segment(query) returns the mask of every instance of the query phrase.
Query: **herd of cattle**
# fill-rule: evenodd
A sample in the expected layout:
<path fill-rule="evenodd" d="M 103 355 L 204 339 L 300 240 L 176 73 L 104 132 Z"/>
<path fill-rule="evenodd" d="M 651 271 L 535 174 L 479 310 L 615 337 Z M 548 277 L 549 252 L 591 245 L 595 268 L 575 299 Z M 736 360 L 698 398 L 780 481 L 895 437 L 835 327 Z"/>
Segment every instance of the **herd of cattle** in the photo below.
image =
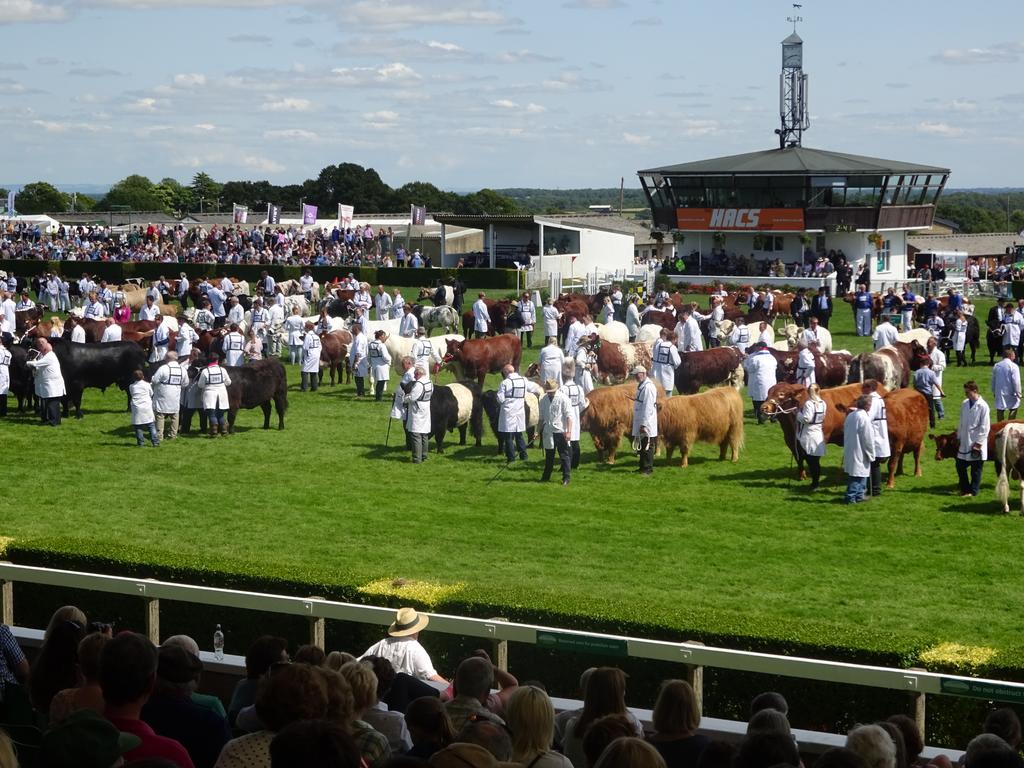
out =
<path fill-rule="evenodd" d="M 928 407 L 923 397 L 907 386 L 913 372 L 928 355 L 924 345 L 929 332 L 919 329 L 902 335 L 895 345 L 859 355 L 831 349 L 830 336 L 814 354 L 817 380 L 828 408 L 823 429 L 827 442 L 842 446 L 844 414 L 854 404 L 864 382 L 872 383 L 885 400 L 892 448 L 887 485 L 902 473 L 904 456 L 911 453 L 919 476 L 928 425 Z M 481 445 L 485 414 L 496 435 L 499 406 L 494 391 L 484 389 L 486 377 L 510 363 L 519 369 L 523 352 L 520 339 L 511 333 L 519 324 L 512 300 L 488 301 L 492 321 L 490 336 L 471 340 L 472 314 L 463 315 L 464 335 L 451 332 L 453 308 L 446 305 L 421 309 L 444 309 L 443 335 L 432 337 L 434 370 L 446 367 L 454 373 L 457 383 L 436 387 L 431 404 L 432 428 L 437 452 L 443 452 L 446 435 L 458 429 L 460 445 L 470 436 Z M 659 388 L 659 440 L 669 461 L 678 448 L 684 468 L 693 444 L 700 442 L 719 446 L 721 459 L 737 460 L 744 441 L 742 388 L 744 354 L 732 346 L 719 346 L 683 354 L 675 373 L 675 397 Z M 634 365 L 650 367 L 652 345 L 663 327 L 675 328 L 676 312 L 651 310 L 632 343 L 626 326 L 618 321 L 597 325 L 598 332 L 581 338 L 580 345 L 591 350 L 596 381 L 607 384 L 588 393 L 589 407 L 581 414 L 581 429 L 590 433 L 600 460 L 613 465 L 622 438 L 631 428 L 635 385 L 625 382 Z M 72 407 L 80 419 L 84 389 L 127 388 L 136 369 L 147 370 L 148 343 L 157 321 L 137 321 L 123 325 L 123 342 L 99 343 L 103 323 L 80 318 L 88 343 L 79 345 L 62 338 L 51 339 L 67 386 L 65 413 Z M 286 369 L 277 359 L 267 359 L 228 369 L 231 378 L 229 420 L 232 427 L 239 409 L 261 408 L 268 429 L 273 405 L 282 429 L 288 404 Z M 797 442 L 795 412 L 803 405 L 807 390 L 795 383 L 797 325 L 786 323 L 783 339 L 768 349 L 777 362 L 777 383 L 769 392 L 762 411 L 780 424 L 782 436 L 803 478 L 803 456 Z M 38 309 L 17 313 L 17 332 L 22 342 L 12 347 L 11 390 L 22 410 L 32 399 L 32 380 L 27 364 L 33 335 L 50 335 L 52 322 Z M 353 338 L 349 327 L 351 303 L 339 294 L 327 302 L 333 330 L 322 334 L 321 367 L 332 383 L 352 374 L 345 362 Z M 1019 433 L 1010 430 L 1001 444 L 994 445 L 995 436 L 1009 421 L 992 425 L 989 459 L 1024 469 L 1024 426 Z M 594 317 L 607 294 L 563 296 L 554 302 L 562 314 L 558 334 L 563 335 L 572 318 Z M 771 316 L 745 308 L 739 293 L 727 299 L 725 330 L 739 318 L 752 323 L 786 318 L 789 296 L 778 295 Z M 385 329 L 395 371 L 401 373 L 401 358 L 410 354 L 414 340 L 398 335 L 398 320 L 363 321 L 369 336 Z M 194 374 L 208 353 L 219 351 L 219 332 L 203 332 L 196 346 L 203 354 L 191 365 Z M 956 434 L 935 435 L 936 460 L 956 456 Z M 527 394 L 528 437 L 533 442 L 539 417 L 538 402 Z M 683 301 L 677 293 L 670 300 L 680 309 Z M 539 370 L 532 364 L 525 373 L 535 377 Z"/>

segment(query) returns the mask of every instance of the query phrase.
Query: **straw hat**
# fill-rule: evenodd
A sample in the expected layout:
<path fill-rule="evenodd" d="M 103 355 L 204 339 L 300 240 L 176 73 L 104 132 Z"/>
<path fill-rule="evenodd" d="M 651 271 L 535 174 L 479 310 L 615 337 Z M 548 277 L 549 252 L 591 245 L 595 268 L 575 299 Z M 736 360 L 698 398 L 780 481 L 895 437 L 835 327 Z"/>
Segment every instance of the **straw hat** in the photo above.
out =
<path fill-rule="evenodd" d="M 553 379 L 546 379 L 543 383 L 543 389 L 545 393 L 551 393 L 556 392 L 559 388 L 558 382 Z"/>
<path fill-rule="evenodd" d="M 634 375 L 641 373 L 647 373 L 646 368 L 640 365 L 636 365 L 629 374 Z"/>
<path fill-rule="evenodd" d="M 404 607 L 397 610 L 395 621 L 389 626 L 388 631 L 389 636 L 396 637 L 403 637 L 413 635 L 426 628 L 429 622 L 429 616 L 421 615 L 413 608 L 409 607 Z"/>

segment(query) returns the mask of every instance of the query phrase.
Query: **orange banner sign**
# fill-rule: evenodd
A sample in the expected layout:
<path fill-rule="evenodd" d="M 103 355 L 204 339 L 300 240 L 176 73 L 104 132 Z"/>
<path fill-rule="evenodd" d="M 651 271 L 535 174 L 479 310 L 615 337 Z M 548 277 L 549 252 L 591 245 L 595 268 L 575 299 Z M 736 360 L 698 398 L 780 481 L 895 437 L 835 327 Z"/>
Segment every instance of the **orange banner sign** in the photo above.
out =
<path fill-rule="evenodd" d="M 743 231 L 758 232 L 781 231 L 803 231 L 805 227 L 804 220 L 804 213 L 802 209 L 769 208 L 681 208 L 677 210 L 677 229 L 687 231 Z"/>

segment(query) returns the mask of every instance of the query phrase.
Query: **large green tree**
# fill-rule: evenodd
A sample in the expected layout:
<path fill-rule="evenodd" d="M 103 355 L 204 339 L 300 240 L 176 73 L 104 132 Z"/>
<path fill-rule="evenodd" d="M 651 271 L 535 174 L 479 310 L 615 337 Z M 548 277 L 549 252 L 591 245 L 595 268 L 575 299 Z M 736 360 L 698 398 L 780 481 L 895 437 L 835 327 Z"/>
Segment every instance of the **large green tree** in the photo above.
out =
<path fill-rule="evenodd" d="M 163 198 L 169 201 L 171 209 L 182 214 L 189 212 L 196 206 L 196 200 L 192 188 L 183 185 L 175 179 L 168 177 L 161 180 L 157 186 L 159 188 L 158 193 Z"/>
<path fill-rule="evenodd" d="M 97 206 L 97 210 L 111 210 L 115 207 L 125 206 L 131 210 L 142 211 L 160 211 L 173 212 L 169 192 L 166 188 L 159 185 L 154 185 L 147 177 L 139 175 L 131 175 L 116 183 L 107 193 Z"/>
<path fill-rule="evenodd" d="M 217 182 L 208 174 L 204 172 L 198 172 L 193 177 L 191 188 L 195 201 L 196 210 L 200 208 L 205 211 L 217 210 L 226 203 L 222 198 L 223 185 Z"/>
<path fill-rule="evenodd" d="M 50 212 L 63 212 L 69 209 L 70 201 L 69 196 L 61 192 L 54 186 L 46 182 L 39 181 L 25 185 L 17 195 L 15 202 L 16 211 L 20 214 L 38 214 Z"/>

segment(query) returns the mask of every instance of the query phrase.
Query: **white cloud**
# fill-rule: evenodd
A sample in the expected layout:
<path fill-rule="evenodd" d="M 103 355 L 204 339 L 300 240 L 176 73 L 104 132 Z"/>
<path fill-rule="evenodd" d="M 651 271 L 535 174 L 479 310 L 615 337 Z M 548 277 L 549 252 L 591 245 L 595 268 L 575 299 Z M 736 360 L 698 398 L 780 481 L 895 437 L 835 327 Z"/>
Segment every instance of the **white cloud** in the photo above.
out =
<path fill-rule="evenodd" d="M 430 48 L 447 52 L 462 52 L 464 49 L 460 46 L 454 43 L 448 43 L 431 40 L 426 44 Z"/>
<path fill-rule="evenodd" d="M 133 112 L 144 113 L 156 113 L 160 105 L 160 101 L 151 97 L 138 98 L 133 102 L 125 106 L 125 110 Z"/>
<path fill-rule="evenodd" d="M 363 118 L 368 121 L 375 123 L 393 123 L 399 120 L 399 113 L 389 110 L 381 110 L 374 112 L 364 113 Z"/>
<path fill-rule="evenodd" d="M 958 112 L 974 112 L 977 108 L 977 102 L 969 99 L 955 98 L 945 106 L 950 110 Z"/>
<path fill-rule="evenodd" d="M 527 49 L 523 49 L 516 51 L 506 51 L 498 55 L 498 59 L 506 63 L 519 63 L 528 62 L 551 63 L 561 61 L 561 57 L 538 53 Z"/>
<path fill-rule="evenodd" d="M 280 112 L 304 112 L 309 111 L 312 107 L 312 101 L 302 98 L 286 97 L 281 99 L 267 102 L 262 105 L 261 110 L 265 111 Z"/>
<path fill-rule="evenodd" d="M 714 134 L 718 132 L 720 126 L 716 120 L 688 119 L 676 122 L 676 127 L 681 128 L 684 136 L 689 137 L 705 136 Z"/>
<path fill-rule="evenodd" d="M 33 124 L 39 127 L 49 133 L 61 133 L 67 131 L 69 127 L 67 124 L 52 121 L 36 120 L 32 120 Z"/>
<path fill-rule="evenodd" d="M 339 84 L 357 87 L 377 83 L 400 84 L 405 82 L 422 80 L 422 76 L 402 62 L 395 62 L 378 68 L 366 67 L 342 68 L 335 68 L 330 71 Z"/>
<path fill-rule="evenodd" d="M 917 125 L 917 130 L 922 133 L 950 138 L 958 137 L 964 134 L 964 129 L 955 127 L 943 122 L 931 122 L 923 121 Z"/>
<path fill-rule="evenodd" d="M 382 80 L 396 80 L 421 79 L 421 76 L 409 67 L 401 62 L 397 62 L 384 66 L 378 70 L 379 75 Z"/>
<path fill-rule="evenodd" d="M 628 132 L 624 132 L 621 137 L 627 144 L 639 146 L 645 145 L 650 143 L 651 139 L 651 135 L 639 135 Z"/>
<path fill-rule="evenodd" d="M 294 5 L 304 5 L 303 0 L 175 0 L 174 7 L 246 8 L 261 8 Z M 167 0 L 89 0 L 89 4 L 97 6 L 133 9 L 165 9 L 168 5 Z"/>
<path fill-rule="evenodd" d="M 176 74 L 173 79 L 173 84 L 178 87 L 187 87 L 202 86 L 207 83 L 207 79 L 204 74 L 194 73 L 189 73 L 185 74 Z"/>
<path fill-rule="evenodd" d="M 538 114 L 546 112 L 548 110 L 543 106 L 532 102 L 526 105 L 526 109 L 527 113 Z"/>
<path fill-rule="evenodd" d="M 661 26 L 663 22 L 660 17 L 651 16 L 636 19 L 632 22 L 632 26 L 645 26 L 652 27 Z"/>
<path fill-rule="evenodd" d="M 268 158 L 253 156 L 245 156 L 242 161 L 243 166 L 262 173 L 280 173 L 286 169 L 284 166 L 277 162 Z"/>
<path fill-rule="evenodd" d="M 624 3 L 619 0 L 571 0 L 568 2 L 563 3 L 563 7 L 577 9 L 602 10 L 623 7 Z"/>
<path fill-rule="evenodd" d="M 1018 62 L 1024 54 L 1024 42 L 1006 42 L 996 44 L 986 48 L 948 49 L 932 56 L 932 60 L 951 65 L 1005 64 Z"/>
<path fill-rule="evenodd" d="M 0 0 L 0 24 L 27 23 L 60 22 L 67 20 L 69 16 L 67 9 L 62 5 L 55 5 L 35 0 Z"/>
<path fill-rule="evenodd" d="M 488 26 L 508 23 L 508 19 L 500 12 L 480 7 L 480 3 L 475 0 L 455 0 L 427 2 L 381 2 L 377 0 L 358 0 L 343 11 L 346 23 L 356 28 L 376 27 L 393 29 L 420 26 L 426 23 L 436 26 Z"/>
<path fill-rule="evenodd" d="M 271 130 L 263 132 L 263 138 L 274 140 L 279 139 L 287 140 L 291 139 L 306 140 L 316 140 L 320 137 L 314 132 L 302 129 L 281 129 L 279 130 Z"/>
<path fill-rule="evenodd" d="M 490 102 L 492 106 L 493 106 L 505 109 L 518 109 L 519 105 L 515 102 L 507 99 L 501 99 Z"/>
<path fill-rule="evenodd" d="M 209 123 L 198 123 L 193 126 L 195 129 L 206 132 L 211 132 L 216 130 L 216 125 Z"/>

